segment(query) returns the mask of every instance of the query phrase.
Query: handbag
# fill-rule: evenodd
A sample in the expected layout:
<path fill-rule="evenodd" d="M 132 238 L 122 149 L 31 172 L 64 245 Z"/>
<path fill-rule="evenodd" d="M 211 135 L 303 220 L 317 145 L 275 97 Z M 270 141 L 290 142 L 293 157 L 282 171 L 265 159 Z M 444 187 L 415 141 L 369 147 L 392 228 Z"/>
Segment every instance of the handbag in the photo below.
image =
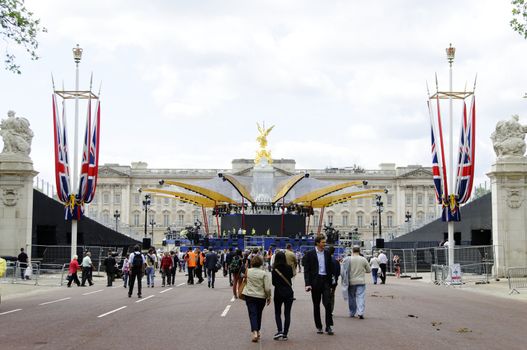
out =
<path fill-rule="evenodd" d="M 242 300 L 245 300 L 245 295 L 243 294 L 242 293 L 247 283 L 247 268 L 246 268 L 244 276 L 240 284 L 239 285 L 237 290 L 238 298 Z"/>
<path fill-rule="evenodd" d="M 286 283 L 290 288 L 291 295 L 286 297 L 286 298 L 293 299 L 294 297 L 294 292 L 291 284 L 287 279 L 278 269 L 274 269 L 273 271 L 275 271 Z"/>

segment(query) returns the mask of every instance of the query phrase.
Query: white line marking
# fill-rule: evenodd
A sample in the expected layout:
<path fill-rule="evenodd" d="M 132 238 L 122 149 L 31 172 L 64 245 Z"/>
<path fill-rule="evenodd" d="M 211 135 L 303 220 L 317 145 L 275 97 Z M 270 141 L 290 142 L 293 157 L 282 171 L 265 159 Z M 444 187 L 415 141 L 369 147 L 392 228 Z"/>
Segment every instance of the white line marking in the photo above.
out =
<path fill-rule="evenodd" d="M 225 317 L 227 314 L 231 306 L 232 305 L 227 305 L 225 309 L 221 315 L 221 317 Z"/>
<path fill-rule="evenodd" d="M 138 303 L 154 297 L 156 295 L 152 295 L 148 296 L 144 298 L 137 300 L 136 303 Z"/>
<path fill-rule="evenodd" d="M 167 289 L 166 289 L 160 292 L 160 294 L 164 293 L 173 289 L 174 288 L 169 288 Z"/>
<path fill-rule="evenodd" d="M 121 307 L 116 309 L 100 315 L 99 314 L 98 318 L 101 318 L 118 311 L 123 309 L 127 307 L 128 306 L 123 306 Z"/>
<path fill-rule="evenodd" d="M 230 302 L 234 302 L 235 301 L 235 297 L 233 296 L 230 301 Z"/>
<path fill-rule="evenodd" d="M 81 294 L 83 295 L 88 295 L 100 292 L 104 291 L 102 290 L 98 290 L 94 291 Z"/>
<path fill-rule="evenodd" d="M 181 286 L 185 284 L 185 282 L 178 284 L 177 287 Z"/>
<path fill-rule="evenodd" d="M 44 305 L 50 304 L 62 301 L 64 301 L 72 298 L 70 297 L 66 297 L 68 298 L 64 298 L 48 302 L 46 302 L 39 304 L 39 306 Z"/>
<path fill-rule="evenodd" d="M 16 312 L 19 311 L 23 310 L 21 309 L 15 309 L 13 310 L 0 313 L 0 315 L 3 315 Z"/>

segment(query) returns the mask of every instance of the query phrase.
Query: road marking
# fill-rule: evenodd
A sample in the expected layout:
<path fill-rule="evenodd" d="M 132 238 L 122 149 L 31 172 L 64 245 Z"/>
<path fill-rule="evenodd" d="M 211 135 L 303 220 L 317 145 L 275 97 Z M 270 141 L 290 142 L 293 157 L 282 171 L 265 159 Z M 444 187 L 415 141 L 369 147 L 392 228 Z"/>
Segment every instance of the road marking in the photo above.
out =
<path fill-rule="evenodd" d="M 15 309 L 13 310 L 12 310 L 0 313 L 0 315 L 3 315 L 12 313 L 23 310 L 21 309 Z"/>
<path fill-rule="evenodd" d="M 166 289 L 160 292 L 160 294 L 164 293 L 173 289 L 174 288 L 169 288 L 167 289 Z"/>
<path fill-rule="evenodd" d="M 123 306 L 121 307 L 116 309 L 100 315 L 99 314 L 98 318 L 101 318 L 118 311 L 123 309 L 127 307 L 128 306 Z"/>
<path fill-rule="evenodd" d="M 152 295 L 148 296 L 144 298 L 137 300 L 136 303 L 138 303 L 154 297 L 156 295 Z"/>
<path fill-rule="evenodd" d="M 50 304 L 62 301 L 64 301 L 72 298 L 70 297 L 66 297 L 68 298 L 64 298 L 48 302 L 46 302 L 39 304 L 39 306 L 44 305 Z"/>
<path fill-rule="evenodd" d="M 81 294 L 83 295 L 88 295 L 100 292 L 104 291 L 102 290 L 98 290 L 94 291 Z"/>
<path fill-rule="evenodd" d="M 221 315 L 221 317 L 225 317 L 227 314 L 231 306 L 232 305 L 227 305 L 225 309 Z"/>
<path fill-rule="evenodd" d="M 181 286 L 185 284 L 185 282 L 178 284 L 177 287 Z"/>
<path fill-rule="evenodd" d="M 235 297 L 233 296 L 230 301 L 230 302 L 234 302 L 235 301 Z"/>

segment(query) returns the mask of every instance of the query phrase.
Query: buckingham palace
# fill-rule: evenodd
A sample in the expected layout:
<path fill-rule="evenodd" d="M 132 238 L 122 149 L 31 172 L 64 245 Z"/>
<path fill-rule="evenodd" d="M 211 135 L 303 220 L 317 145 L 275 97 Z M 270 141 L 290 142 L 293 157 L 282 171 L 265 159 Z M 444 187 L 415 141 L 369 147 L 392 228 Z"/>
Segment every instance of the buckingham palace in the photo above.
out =
<path fill-rule="evenodd" d="M 288 176 L 304 173 L 315 179 L 332 184 L 356 180 L 367 181 L 363 189 L 382 189 L 388 192 L 382 194 L 382 210 L 375 196 L 359 198 L 327 207 L 320 222 L 321 209 L 315 209 L 309 220 L 306 232 L 316 232 L 320 225 L 331 225 L 343 235 L 353 236 L 354 239 L 373 240 L 381 233 L 383 238 L 390 240 L 436 219 L 440 216 L 440 206 L 436 204 L 431 168 L 419 165 L 397 166 L 393 163 L 381 163 L 377 169 L 364 169 L 359 166 L 336 168 L 314 169 L 297 169 L 295 159 L 273 159 L 272 165 L 275 175 Z M 146 162 L 132 162 L 131 165 L 107 164 L 100 166 L 96 195 L 94 201 L 84 210 L 87 216 L 103 224 L 135 238 L 146 236 L 151 237 L 154 244 L 160 244 L 167 233 L 177 232 L 194 223 L 206 221 L 210 224 L 210 236 L 216 236 L 218 229 L 212 224 L 216 219 L 211 208 L 203 209 L 193 204 L 163 195 L 152 195 L 145 215 L 145 195 L 137 189 L 159 187 L 159 179 L 190 182 L 215 178 L 220 174 L 226 174 L 251 176 L 255 161 L 251 159 L 234 159 L 231 169 L 177 169 L 149 168 Z M 379 211 L 381 211 L 381 225 L 379 233 Z"/>

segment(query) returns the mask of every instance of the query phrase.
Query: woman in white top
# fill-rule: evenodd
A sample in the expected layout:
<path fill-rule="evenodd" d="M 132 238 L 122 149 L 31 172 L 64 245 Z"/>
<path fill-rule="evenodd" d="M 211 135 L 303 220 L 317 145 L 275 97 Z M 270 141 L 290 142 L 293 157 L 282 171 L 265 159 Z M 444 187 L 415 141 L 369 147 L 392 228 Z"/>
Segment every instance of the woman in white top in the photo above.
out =
<path fill-rule="evenodd" d="M 377 253 L 374 253 L 373 257 L 370 260 L 371 272 L 374 285 L 375 284 L 377 284 L 378 274 L 378 273 L 380 269 L 380 261 Z"/>

